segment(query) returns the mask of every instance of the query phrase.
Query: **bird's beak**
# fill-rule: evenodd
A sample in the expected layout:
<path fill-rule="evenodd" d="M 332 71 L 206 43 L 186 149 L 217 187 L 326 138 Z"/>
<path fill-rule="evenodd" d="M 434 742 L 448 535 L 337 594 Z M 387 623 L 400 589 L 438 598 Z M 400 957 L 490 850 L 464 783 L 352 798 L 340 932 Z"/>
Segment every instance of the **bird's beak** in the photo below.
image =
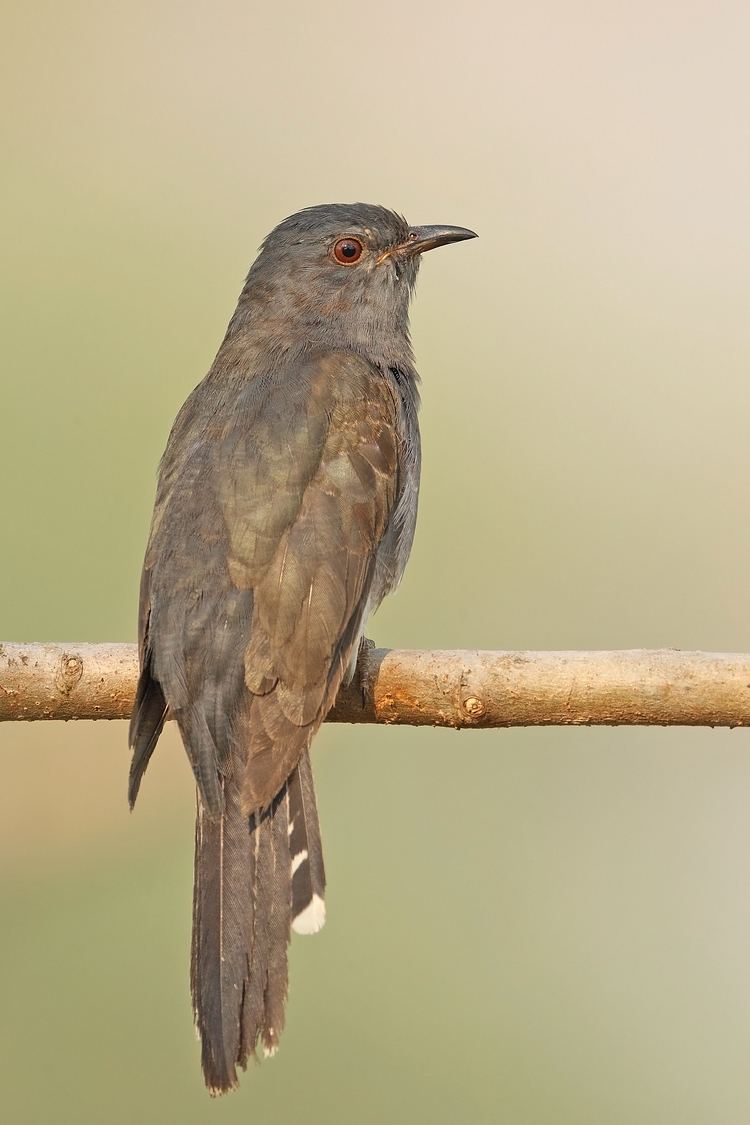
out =
<path fill-rule="evenodd" d="M 437 247 L 451 243 L 478 237 L 476 233 L 466 228 L 450 226 L 431 225 L 410 228 L 408 240 L 396 248 L 396 252 L 401 257 L 409 257 L 420 254 Z"/>

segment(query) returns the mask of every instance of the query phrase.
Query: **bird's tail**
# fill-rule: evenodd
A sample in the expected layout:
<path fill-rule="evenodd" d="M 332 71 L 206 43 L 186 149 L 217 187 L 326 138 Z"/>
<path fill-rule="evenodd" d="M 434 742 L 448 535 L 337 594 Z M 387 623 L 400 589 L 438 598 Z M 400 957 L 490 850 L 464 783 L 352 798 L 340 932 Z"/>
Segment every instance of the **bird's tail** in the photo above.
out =
<path fill-rule="evenodd" d="M 232 776 L 224 779 L 224 812 L 217 818 L 207 816 L 199 797 L 196 830 L 191 986 L 196 1025 L 202 1042 L 202 1065 L 206 1083 L 212 1093 L 222 1093 L 237 1085 L 237 1067 L 244 1068 L 260 1042 L 265 1055 L 275 1054 L 283 1025 L 288 983 L 287 949 L 291 928 L 303 933 L 314 932 L 323 925 L 325 884 L 320 835 L 309 757 L 306 752 L 269 808 L 249 817 L 242 810 L 239 790 Z"/>

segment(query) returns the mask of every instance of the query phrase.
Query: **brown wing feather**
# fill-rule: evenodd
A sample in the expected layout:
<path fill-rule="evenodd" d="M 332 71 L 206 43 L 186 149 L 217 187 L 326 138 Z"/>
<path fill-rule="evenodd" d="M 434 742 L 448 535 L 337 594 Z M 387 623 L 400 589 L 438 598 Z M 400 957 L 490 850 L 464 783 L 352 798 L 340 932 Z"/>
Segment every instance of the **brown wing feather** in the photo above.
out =
<path fill-rule="evenodd" d="M 246 810 L 265 807 L 280 789 L 333 702 L 362 627 L 378 547 L 388 524 L 397 485 L 397 457 L 393 395 L 377 370 L 357 357 L 331 355 L 320 362 L 314 390 L 323 398 L 330 423 L 318 466 L 303 494 L 297 516 L 280 537 L 274 554 L 254 587 L 254 607 L 250 639 L 245 655 L 245 681 L 250 691 L 249 706 L 243 707 L 235 719 L 235 737 L 245 740 L 250 750 L 242 792 Z M 346 378 L 340 378 L 344 361 Z"/>

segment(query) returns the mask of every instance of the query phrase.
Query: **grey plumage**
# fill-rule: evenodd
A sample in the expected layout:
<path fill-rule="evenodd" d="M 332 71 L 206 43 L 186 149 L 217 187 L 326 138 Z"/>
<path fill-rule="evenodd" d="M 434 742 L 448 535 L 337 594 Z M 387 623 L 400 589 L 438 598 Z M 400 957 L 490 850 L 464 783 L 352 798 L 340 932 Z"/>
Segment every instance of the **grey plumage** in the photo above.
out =
<path fill-rule="evenodd" d="M 163 458 L 142 581 L 139 626 L 141 673 L 130 735 L 133 752 L 129 792 L 131 806 L 168 712 L 177 720 L 198 788 L 191 986 L 206 1081 L 213 1093 L 229 1089 L 259 1044 L 274 1054 L 283 1027 L 290 928 L 312 933 L 323 924 L 325 879 L 309 752 L 310 742 L 352 668 L 367 618 L 402 575 L 414 535 L 419 481 L 418 381 L 409 341 L 408 306 L 422 250 L 473 235 L 459 228 L 410 228 L 402 218 L 383 208 L 357 204 L 311 208 L 284 221 L 263 243 L 211 370 L 179 411 Z"/>

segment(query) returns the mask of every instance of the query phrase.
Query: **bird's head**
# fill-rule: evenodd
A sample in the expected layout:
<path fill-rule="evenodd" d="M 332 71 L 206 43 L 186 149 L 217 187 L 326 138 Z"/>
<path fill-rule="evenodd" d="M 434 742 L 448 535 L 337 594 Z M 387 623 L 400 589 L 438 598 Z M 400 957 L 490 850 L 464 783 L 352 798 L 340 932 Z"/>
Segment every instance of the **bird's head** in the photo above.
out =
<path fill-rule="evenodd" d="M 284 220 L 268 235 L 249 274 L 238 310 L 246 323 L 254 321 L 256 312 L 272 318 L 286 333 L 299 334 L 314 343 L 349 346 L 367 351 L 381 347 L 385 333 L 408 339 L 408 308 L 422 253 L 445 244 L 475 237 L 474 231 L 452 226 L 410 226 L 403 217 L 381 206 L 356 203 L 312 206 Z"/>

